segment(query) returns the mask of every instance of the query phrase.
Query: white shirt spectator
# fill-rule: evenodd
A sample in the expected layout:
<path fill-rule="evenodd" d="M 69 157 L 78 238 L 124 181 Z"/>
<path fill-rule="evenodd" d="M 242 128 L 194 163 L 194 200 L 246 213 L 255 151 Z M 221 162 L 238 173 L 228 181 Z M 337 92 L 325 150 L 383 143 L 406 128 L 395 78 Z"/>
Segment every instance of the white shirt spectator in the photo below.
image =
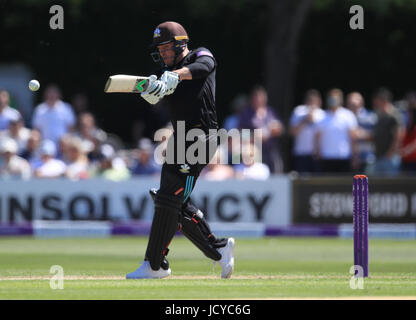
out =
<path fill-rule="evenodd" d="M 60 177 L 64 175 L 66 171 L 66 165 L 63 161 L 54 158 L 56 154 L 56 147 L 52 140 L 44 140 L 41 145 L 39 149 L 41 159 L 41 163 L 35 168 L 34 173 L 36 177 L 41 178 L 53 178 Z"/>
<path fill-rule="evenodd" d="M 244 165 L 238 166 L 240 165 L 235 165 L 237 173 L 236 176 L 239 178 L 245 179 L 262 180 L 266 180 L 270 177 L 270 172 L 269 168 L 266 164 L 258 162 L 256 162 L 249 166 Z"/>
<path fill-rule="evenodd" d="M 52 158 L 44 162 L 36 169 L 37 173 L 38 176 L 44 178 L 52 178 L 61 176 L 65 174 L 66 170 L 66 166 L 64 162 L 60 160 Z"/>
<path fill-rule="evenodd" d="M 15 109 L 11 108 L 10 106 L 6 106 L 1 112 L 0 110 L 0 130 L 5 130 L 9 128 L 9 125 L 10 121 L 16 121 L 21 118 L 21 116 L 20 112 Z"/>
<path fill-rule="evenodd" d="M 10 138 L 14 140 L 17 143 L 18 149 L 17 153 L 20 155 L 26 148 L 28 140 L 29 140 L 31 134 L 31 130 L 27 128 L 24 127 L 19 129 L 17 136 L 12 135 L 10 130 L 4 130 L 0 131 L 0 139 L 3 138 Z"/>
<path fill-rule="evenodd" d="M 83 179 L 87 178 L 88 174 L 88 163 L 74 162 L 69 164 L 68 163 L 66 170 L 66 175 L 69 179 L 74 180 Z"/>
<path fill-rule="evenodd" d="M 60 100 L 58 100 L 53 107 L 49 106 L 47 103 L 43 103 L 37 106 L 35 109 L 32 121 L 32 127 L 38 129 L 42 134 L 42 139 L 46 139 L 51 140 L 57 145 L 61 137 L 67 133 L 71 127 L 75 124 L 76 120 L 74 113 L 71 106 L 67 103 Z"/>
<path fill-rule="evenodd" d="M 317 124 L 317 130 L 320 134 L 320 141 L 319 145 L 320 149 L 320 154 L 322 159 L 349 159 L 351 156 L 351 144 L 350 131 L 356 129 L 358 125 L 355 115 L 349 110 L 343 107 L 339 107 L 335 111 L 327 110 L 325 113 L 325 118 Z"/>
<path fill-rule="evenodd" d="M 16 155 L 18 149 L 17 145 L 15 141 L 9 138 L 2 138 L 0 141 L 0 177 L 4 179 L 22 179 L 26 180 L 30 178 L 31 174 L 31 169 L 29 163 L 24 159 Z"/>
<path fill-rule="evenodd" d="M 31 176 L 31 168 L 27 160 L 24 159 L 16 155 L 12 155 L 8 163 L 4 163 L 4 167 L 3 164 L 3 160 L 0 169 L 0 174 L 2 178 L 8 178 L 28 180 Z"/>
<path fill-rule="evenodd" d="M 304 126 L 300 132 L 296 135 L 294 143 L 294 155 L 300 156 L 313 154 L 314 136 L 316 128 L 316 124 L 321 121 L 325 118 L 325 111 L 317 107 L 313 112 L 313 122 L 308 124 Z M 293 127 L 299 125 L 311 111 L 312 107 L 305 105 L 300 105 L 295 108 L 292 114 L 290 121 L 290 126 Z"/>

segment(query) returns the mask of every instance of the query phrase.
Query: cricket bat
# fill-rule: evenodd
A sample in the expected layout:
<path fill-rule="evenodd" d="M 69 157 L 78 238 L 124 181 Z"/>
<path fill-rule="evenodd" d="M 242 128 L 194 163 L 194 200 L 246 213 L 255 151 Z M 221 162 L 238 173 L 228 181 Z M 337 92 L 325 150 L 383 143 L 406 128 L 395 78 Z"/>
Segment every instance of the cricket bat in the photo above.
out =
<path fill-rule="evenodd" d="M 150 81 L 150 77 L 137 76 L 127 75 L 114 75 L 109 77 L 105 85 L 104 92 L 107 93 L 140 93 L 144 91 L 148 88 Z"/>

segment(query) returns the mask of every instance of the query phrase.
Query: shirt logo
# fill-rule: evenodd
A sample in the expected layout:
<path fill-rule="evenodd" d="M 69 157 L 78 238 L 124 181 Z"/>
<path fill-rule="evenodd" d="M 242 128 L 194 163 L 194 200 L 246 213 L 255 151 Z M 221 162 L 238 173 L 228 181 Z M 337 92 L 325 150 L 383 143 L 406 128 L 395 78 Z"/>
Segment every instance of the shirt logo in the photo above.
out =
<path fill-rule="evenodd" d="M 154 32 L 153 38 L 156 38 L 161 36 L 160 33 L 161 32 L 159 28 L 156 28 Z"/>
<path fill-rule="evenodd" d="M 180 172 L 185 173 L 189 173 L 190 168 L 187 164 L 183 164 L 182 166 L 181 164 L 181 169 L 179 169 Z"/>
<path fill-rule="evenodd" d="M 197 53 L 197 57 L 204 56 L 209 56 L 213 58 L 212 52 L 211 54 L 209 51 L 203 50 L 202 51 L 198 51 Z"/>

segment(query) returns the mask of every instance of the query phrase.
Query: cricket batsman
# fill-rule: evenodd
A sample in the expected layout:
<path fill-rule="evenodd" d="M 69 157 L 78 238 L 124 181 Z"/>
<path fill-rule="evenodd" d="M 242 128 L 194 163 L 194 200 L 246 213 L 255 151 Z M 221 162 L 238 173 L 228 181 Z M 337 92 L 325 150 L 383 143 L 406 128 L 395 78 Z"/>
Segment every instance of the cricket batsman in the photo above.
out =
<path fill-rule="evenodd" d="M 161 64 L 161 68 L 151 77 L 147 88 L 140 96 L 153 106 L 163 99 L 168 105 L 170 116 L 174 131 L 168 143 L 166 159 L 172 150 L 176 161 L 165 161 L 162 168 L 160 186 L 159 190 L 152 189 L 150 193 L 154 201 L 155 209 L 144 261 L 138 269 L 126 275 L 127 279 L 163 278 L 172 274 L 167 259 L 168 247 L 177 230 L 179 230 L 210 259 L 219 262 L 222 270 L 221 278 L 230 278 L 234 268 L 234 238 L 217 238 L 212 232 L 202 212 L 191 203 L 190 197 L 200 173 L 213 156 L 218 142 L 217 136 L 209 133 L 209 129 L 218 129 L 218 124 L 215 103 L 215 87 L 216 61 L 212 53 L 207 49 L 202 47 L 194 50 L 188 49 L 188 34 L 179 23 L 169 21 L 159 24 L 154 31 L 152 46 L 154 50 L 152 54 L 153 59 Z M 194 142 L 202 144 L 206 150 L 212 150 L 209 145 L 215 144 L 214 152 L 207 151 L 204 161 L 193 162 L 186 158 L 186 152 Z M 191 130 L 197 128 L 204 132 L 193 141 L 183 141 L 177 138 L 180 124 L 185 128 L 185 135 Z M 183 158 L 184 162 L 177 160 Z"/>

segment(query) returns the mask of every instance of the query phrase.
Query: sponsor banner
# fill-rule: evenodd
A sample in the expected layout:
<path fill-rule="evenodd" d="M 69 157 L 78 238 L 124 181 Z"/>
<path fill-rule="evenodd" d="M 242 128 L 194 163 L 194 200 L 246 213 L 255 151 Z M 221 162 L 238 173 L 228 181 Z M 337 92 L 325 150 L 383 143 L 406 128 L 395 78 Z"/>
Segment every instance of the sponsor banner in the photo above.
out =
<path fill-rule="evenodd" d="M 291 208 L 291 182 L 288 176 L 275 176 L 264 181 L 256 180 L 227 180 L 219 182 L 198 181 L 192 195 L 192 199 L 204 213 L 208 212 L 208 221 L 223 222 L 263 222 L 267 224 L 287 225 L 290 224 Z"/>
<path fill-rule="evenodd" d="M 151 222 L 138 222 L 134 221 L 116 222 L 74 221 L 36 221 L 20 225 L 0 225 L 0 236 L 25 236 L 32 235 L 40 238 L 83 237 L 98 238 L 114 236 L 148 236 L 150 231 L 151 226 Z M 300 237 L 336 237 L 353 239 L 353 228 L 351 224 L 331 225 L 322 224 L 306 225 L 293 225 L 283 226 L 267 225 L 263 223 L 222 223 L 214 222 L 210 224 L 213 232 L 219 237 L 254 238 L 269 236 Z M 416 239 L 416 224 L 371 224 L 369 227 L 369 238 L 375 238 L 404 239 Z M 177 232 L 175 236 L 183 236 L 181 232 Z"/>
<path fill-rule="evenodd" d="M 338 229 L 338 225 L 293 225 L 289 226 L 267 226 L 265 232 L 265 236 L 290 236 L 311 237 L 337 237 L 339 234 Z"/>
<path fill-rule="evenodd" d="M 79 221 L 151 221 L 153 214 L 153 203 L 148 192 L 150 188 L 159 186 L 159 180 L 152 178 L 139 178 L 121 182 L 97 179 L 81 181 L 73 181 L 57 179 L 49 180 L 11 181 L 0 181 L 0 224 L 16 223 L 18 224 L 38 220 Z M 219 222 L 260 222 L 279 225 L 286 225 L 290 223 L 291 201 L 291 180 L 285 176 L 277 176 L 265 181 L 249 180 L 230 180 L 217 182 L 198 180 L 192 196 L 192 201 L 204 212 L 208 221 Z"/>
<path fill-rule="evenodd" d="M 151 227 L 151 222 L 144 222 L 129 221 L 125 222 L 119 222 L 113 223 L 111 234 L 114 235 L 124 235 L 141 236 L 145 236 L 149 235 Z"/>
<path fill-rule="evenodd" d="M 25 223 L 23 224 L 17 224 L 19 225 L 13 224 L 0 224 L 0 236 L 24 236 L 33 235 L 33 231 L 32 224 L 30 223 Z"/>
<path fill-rule="evenodd" d="M 228 237 L 249 238 L 253 238 L 262 237 L 265 235 L 266 227 L 265 223 L 257 223 L 253 222 L 249 223 L 224 223 L 214 222 L 209 224 L 214 234 L 218 237 Z"/>
<path fill-rule="evenodd" d="M 98 238 L 107 237 L 111 235 L 111 231 L 112 227 L 110 222 L 102 221 L 47 221 L 37 220 L 32 223 L 33 229 L 33 235 L 36 237 L 46 238 L 69 237 L 85 237 Z"/>
<path fill-rule="evenodd" d="M 293 223 L 352 223 L 353 204 L 352 183 L 353 178 L 345 177 L 330 177 L 326 178 L 304 178 L 293 180 Z M 416 222 L 416 178 L 373 178 L 369 177 L 369 217 L 370 223 L 399 223 Z"/>
<path fill-rule="evenodd" d="M 370 238 L 381 238 L 404 239 L 416 239 L 416 224 L 370 224 L 368 232 Z M 339 227 L 339 236 L 342 238 L 353 238 L 353 226 L 350 224 L 341 224 Z"/>

